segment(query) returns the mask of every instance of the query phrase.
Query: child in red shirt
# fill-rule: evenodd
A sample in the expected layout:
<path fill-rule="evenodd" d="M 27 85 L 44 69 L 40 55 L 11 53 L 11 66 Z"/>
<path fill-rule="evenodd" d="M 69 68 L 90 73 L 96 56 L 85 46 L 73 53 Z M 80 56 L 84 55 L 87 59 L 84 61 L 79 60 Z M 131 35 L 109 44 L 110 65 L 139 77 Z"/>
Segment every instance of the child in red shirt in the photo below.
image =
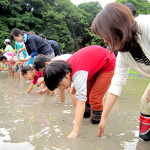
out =
<path fill-rule="evenodd" d="M 77 104 L 76 108 L 75 121 L 74 126 L 72 131 L 69 135 L 68 137 L 71 138 L 76 138 L 78 135 L 79 130 L 83 116 L 86 118 L 91 117 L 90 120 L 92 124 L 98 124 L 101 118 L 101 116 L 103 109 L 103 98 L 111 82 L 111 80 L 114 74 L 115 63 L 116 59 L 114 54 L 110 54 L 110 52 L 104 48 L 96 45 L 92 45 L 84 48 L 78 51 L 69 58 L 66 62 L 64 61 L 58 60 L 52 62 L 48 65 L 45 67 L 44 74 L 44 78 L 46 86 L 51 90 L 53 90 L 59 87 L 66 89 L 71 86 L 72 81 L 74 85 L 75 86 L 71 87 L 71 91 L 72 93 L 76 93 Z M 90 111 L 90 107 L 91 105 L 91 109 Z"/>

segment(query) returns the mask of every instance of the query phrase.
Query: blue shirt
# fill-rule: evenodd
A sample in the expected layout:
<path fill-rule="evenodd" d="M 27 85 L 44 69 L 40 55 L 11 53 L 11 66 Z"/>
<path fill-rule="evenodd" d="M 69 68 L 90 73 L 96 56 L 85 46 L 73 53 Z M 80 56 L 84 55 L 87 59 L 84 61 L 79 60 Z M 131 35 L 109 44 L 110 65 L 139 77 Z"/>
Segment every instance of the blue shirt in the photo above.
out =
<path fill-rule="evenodd" d="M 15 49 L 17 49 L 17 57 L 18 59 L 19 55 L 18 51 L 23 48 L 23 43 L 21 46 L 20 43 L 16 41 L 15 44 Z M 24 58 L 28 57 L 27 56 L 26 50 L 22 51 Z"/>

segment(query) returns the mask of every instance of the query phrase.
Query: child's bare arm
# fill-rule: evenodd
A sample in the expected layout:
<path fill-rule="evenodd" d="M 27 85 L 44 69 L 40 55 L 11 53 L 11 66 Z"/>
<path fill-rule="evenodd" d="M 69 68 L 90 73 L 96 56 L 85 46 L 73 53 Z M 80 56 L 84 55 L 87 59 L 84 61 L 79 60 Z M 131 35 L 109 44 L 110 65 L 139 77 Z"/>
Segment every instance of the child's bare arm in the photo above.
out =
<path fill-rule="evenodd" d="M 14 51 L 10 60 L 12 60 L 14 56 L 17 51 L 17 49 L 14 49 Z"/>
<path fill-rule="evenodd" d="M 44 78 L 39 82 L 37 83 L 38 87 L 44 82 Z"/>
<path fill-rule="evenodd" d="M 18 51 L 19 53 L 25 50 L 26 49 L 25 45 L 23 48 Z"/>
<path fill-rule="evenodd" d="M 26 92 L 26 93 L 30 93 L 32 89 L 33 89 L 35 84 L 31 83 Z"/>
<path fill-rule="evenodd" d="M 18 60 L 12 68 L 13 71 L 17 66 L 18 64 Z"/>

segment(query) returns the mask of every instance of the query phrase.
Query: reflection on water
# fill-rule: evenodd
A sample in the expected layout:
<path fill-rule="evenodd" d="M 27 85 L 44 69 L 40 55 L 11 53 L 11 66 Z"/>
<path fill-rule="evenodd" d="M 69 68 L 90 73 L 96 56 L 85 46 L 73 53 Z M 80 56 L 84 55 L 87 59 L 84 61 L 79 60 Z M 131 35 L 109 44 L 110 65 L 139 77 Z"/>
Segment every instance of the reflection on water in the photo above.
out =
<path fill-rule="evenodd" d="M 145 89 L 149 82 L 147 79 L 141 78 L 130 77 L 127 84 L 123 87 L 123 91 L 120 97 L 115 104 L 108 118 L 105 130 L 105 134 L 101 137 L 97 136 L 97 129 L 98 125 L 93 125 L 90 123 L 90 119 L 83 119 L 78 139 L 68 139 L 67 136 L 71 131 L 73 126 L 75 111 L 71 103 L 68 93 L 66 91 L 66 102 L 60 104 L 59 95 L 55 96 L 46 95 L 39 96 L 37 95 L 38 87 L 34 88 L 30 94 L 24 94 L 29 85 L 29 82 L 22 83 L 17 79 L 13 77 L 7 77 L 7 73 L 1 72 L 0 75 L 0 96 L 1 94 L 0 103 L 1 101 L 0 110 L 0 150 L 35 150 L 33 149 L 46 150 L 50 149 L 53 150 L 77 150 L 81 149 L 94 150 L 138 150 L 148 150 L 150 146 L 150 142 L 145 142 L 138 138 L 138 122 L 140 106 L 140 100 L 143 93 Z"/>

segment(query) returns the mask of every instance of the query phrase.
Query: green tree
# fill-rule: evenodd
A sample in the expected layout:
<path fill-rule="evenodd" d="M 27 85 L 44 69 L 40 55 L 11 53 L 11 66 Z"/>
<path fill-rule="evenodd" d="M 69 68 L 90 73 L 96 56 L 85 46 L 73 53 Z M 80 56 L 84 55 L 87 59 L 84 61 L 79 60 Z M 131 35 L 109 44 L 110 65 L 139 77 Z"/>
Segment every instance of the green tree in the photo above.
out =
<path fill-rule="evenodd" d="M 137 16 L 140 14 L 150 14 L 150 2 L 147 0 L 118 0 L 115 2 L 123 3 L 121 4 L 131 3 L 135 6 L 137 14 Z"/>

